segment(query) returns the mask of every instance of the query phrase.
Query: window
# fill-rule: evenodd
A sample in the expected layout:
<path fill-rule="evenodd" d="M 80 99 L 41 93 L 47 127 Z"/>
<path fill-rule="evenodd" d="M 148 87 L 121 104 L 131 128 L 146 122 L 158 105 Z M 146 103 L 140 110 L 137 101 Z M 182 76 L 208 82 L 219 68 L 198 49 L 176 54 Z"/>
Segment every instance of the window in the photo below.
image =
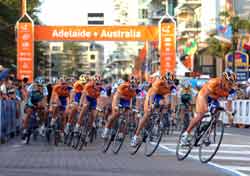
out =
<path fill-rule="evenodd" d="M 95 68 L 96 64 L 95 63 L 91 63 L 90 66 L 91 68 Z"/>
<path fill-rule="evenodd" d="M 60 46 L 53 46 L 52 49 L 52 51 L 60 51 Z"/>
<path fill-rule="evenodd" d="M 95 55 L 91 55 L 90 58 L 91 60 L 95 60 Z"/>
<path fill-rule="evenodd" d="M 140 9 L 140 12 L 139 17 L 143 19 L 149 18 L 148 17 L 148 9 Z"/>

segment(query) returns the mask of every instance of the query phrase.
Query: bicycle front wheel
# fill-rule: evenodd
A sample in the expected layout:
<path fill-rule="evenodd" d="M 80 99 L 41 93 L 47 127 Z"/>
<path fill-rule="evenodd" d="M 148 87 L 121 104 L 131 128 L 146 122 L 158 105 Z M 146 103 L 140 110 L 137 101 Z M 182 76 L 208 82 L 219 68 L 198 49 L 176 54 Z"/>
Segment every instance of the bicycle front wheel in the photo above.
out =
<path fill-rule="evenodd" d="M 148 157 L 152 156 L 153 154 L 157 149 L 160 143 L 164 132 L 160 127 L 160 123 L 155 123 L 149 132 L 147 137 L 146 140 L 145 145 L 144 154 Z"/>
<path fill-rule="evenodd" d="M 126 123 L 122 120 L 120 120 L 118 124 L 118 127 L 115 135 L 114 140 L 112 144 L 112 150 L 114 154 L 117 154 L 120 150 L 122 146 L 125 139 L 126 134 L 125 133 Z"/>
<path fill-rule="evenodd" d="M 193 145 L 192 143 L 191 143 L 187 145 L 183 145 L 181 144 L 181 140 L 183 132 L 181 132 L 181 133 L 178 140 L 176 148 L 176 156 L 179 161 L 183 160 L 188 156 L 192 149 Z"/>
<path fill-rule="evenodd" d="M 216 120 L 206 131 L 203 135 L 201 139 L 201 144 L 199 148 L 199 158 L 202 163 L 206 163 L 210 161 L 216 154 L 219 148 L 223 138 L 224 130 L 224 125 L 222 121 L 218 120 Z"/>

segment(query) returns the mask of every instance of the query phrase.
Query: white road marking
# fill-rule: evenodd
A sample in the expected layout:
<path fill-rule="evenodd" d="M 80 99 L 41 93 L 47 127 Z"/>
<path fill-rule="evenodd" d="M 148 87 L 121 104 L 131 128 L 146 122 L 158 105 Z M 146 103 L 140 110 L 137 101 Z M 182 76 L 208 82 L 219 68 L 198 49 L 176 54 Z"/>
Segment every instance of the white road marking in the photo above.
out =
<path fill-rule="evenodd" d="M 210 163 L 206 163 L 209 165 L 215 167 L 224 171 L 225 172 L 227 172 L 236 176 L 249 176 L 237 170 L 229 168 L 230 167 L 223 166 L 212 162 L 208 162 Z M 176 153 L 176 150 L 175 149 L 171 149 L 161 144 L 159 146 L 164 149 L 173 153 Z M 193 159 L 195 160 L 199 160 L 198 157 L 190 154 L 188 157 Z M 249 160 L 250 162 L 250 159 Z"/>

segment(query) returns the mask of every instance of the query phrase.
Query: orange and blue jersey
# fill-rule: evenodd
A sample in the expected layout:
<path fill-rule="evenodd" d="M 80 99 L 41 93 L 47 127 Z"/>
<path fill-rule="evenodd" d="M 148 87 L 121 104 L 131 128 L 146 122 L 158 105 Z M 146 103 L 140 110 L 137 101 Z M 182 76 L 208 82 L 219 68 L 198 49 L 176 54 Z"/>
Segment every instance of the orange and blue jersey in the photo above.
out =
<path fill-rule="evenodd" d="M 84 85 L 78 81 L 74 83 L 73 87 L 74 93 L 75 91 L 74 100 L 75 102 L 80 103 L 80 99 L 81 99 L 82 92 L 84 89 Z"/>
<path fill-rule="evenodd" d="M 88 82 L 84 87 L 84 91 L 86 94 L 86 98 L 89 103 L 89 108 L 92 109 L 96 109 L 97 102 L 97 98 L 99 97 L 102 90 L 103 90 L 101 86 L 98 86 L 95 82 L 91 81 L 92 82 Z"/>
<path fill-rule="evenodd" d="M 65 109 L 67 105 L 67 99 L 70 95 L 70 92 L 72 88 L 65 84 L 58 84 L 53 87 L 53 91 L 58 97 L 62 107 Z"/>

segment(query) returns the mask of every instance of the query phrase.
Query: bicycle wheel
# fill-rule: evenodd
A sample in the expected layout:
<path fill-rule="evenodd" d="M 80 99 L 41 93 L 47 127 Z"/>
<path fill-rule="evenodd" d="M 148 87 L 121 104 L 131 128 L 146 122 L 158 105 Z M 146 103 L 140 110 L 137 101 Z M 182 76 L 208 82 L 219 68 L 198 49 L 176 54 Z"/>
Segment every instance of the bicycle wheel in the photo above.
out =
<path fill-rule="evenodd" d="M 157 149 L 161 141 L 162 137 L 164 133 L 165 132 L 161 129 L 160 124 L 160 122 L 155 122 L 157 123 L 154 123 L 152 127 L 148 132 L 148 133 L 145 143 L 145 150 L 144 152 L 145 156 L 149 157 L 153 155 L 153 154 Z"/>
<path fill-rule="evenodd" d="M 183 126 L 181 130 L 183 130 L 181 132 L 187 131 L 185 130 L 188 128 L 190 121 L 189 114 L 185 112 L 183 122 Z"/>
<path fill-rule="evenodd" d="M 111 135 L 108 135 L 110 136 L 106 139 L 104 139 L 103 149 L 102 152 L 105 153 L 107 152 L 110 146 L 114 139 L 116 132 L 116 131 L 112 129 Z"/>
<path fill-rule="evenodd" d="M 58 146 L 58 145 L 60 141 L 60 133 L 57 129 L 55 132 L 54 130 L 54 145 L 57 146 Z"/>
<path fill-rule="evenodd" d="M 129 153 L 132 155 L 135 155 L 139 150 L 142 145 L 142 143 L 146 141 L 147 135 L 146 136 L 146 131 L 147 130 L 143 129 L 142 134 L 142 141 L 135 147 L 130 147 Z"/>
<path fill-rule="evenodd" d="M 112 150 L 114 154 L 117 154 L 120 150 L 124 142 L 126 136 L 125 132 L 126 124 L 124 120 L 120 120 L 119 118 L 119 120 L 116 132 L 112 145 Z"/>
<path fill-rule="evenodd" d="M 74 132 L 72 131 L 71 131 L 68 136 L 66 145 L 69 146 L 73 143 L 72 142 L 74 136 Z"/>
<path fill-rule="evenodd" d="M 188 156 L 191 151 L 193 147 L 193 144 L 191 143 L 188 145 L 181 145 L 181 139 L 183 132 L 179 135 L 179 137 L 176 148 L 176 156 L 179 161 L 183 160 Z"/>
<path fill-rule="evenodd" d="M 224 132 L 224 126 L 223 122 L 219 120 L 215 120 L 206 131 L 203 135 L 201 139 L 201 143 L 199 149 L 199 158 L 202 163 L 206 163 L 210 161 L 214 157 L 218 150 L 222 141 Z"/>
<path fill-rule="evenodd" d="M 77 149 L 78 146 L 80 141 L 81 134 L 78 132 L 74 132 L 72 143 L 72 148 Z"/>
<path fill-rule="evenodd" d="M 45 133 L 47 142 L 49 145 L 51 141 L 51 129 L 49 128 L 47 128 Z"/>
<path fill-rule="evenodd" d="M 32 134 L 31 130 L 28 130 L 28 131 L 25 137 L 25 144 L 27 144 L 28 145 L 30 141 L 31 134 Z"/>

